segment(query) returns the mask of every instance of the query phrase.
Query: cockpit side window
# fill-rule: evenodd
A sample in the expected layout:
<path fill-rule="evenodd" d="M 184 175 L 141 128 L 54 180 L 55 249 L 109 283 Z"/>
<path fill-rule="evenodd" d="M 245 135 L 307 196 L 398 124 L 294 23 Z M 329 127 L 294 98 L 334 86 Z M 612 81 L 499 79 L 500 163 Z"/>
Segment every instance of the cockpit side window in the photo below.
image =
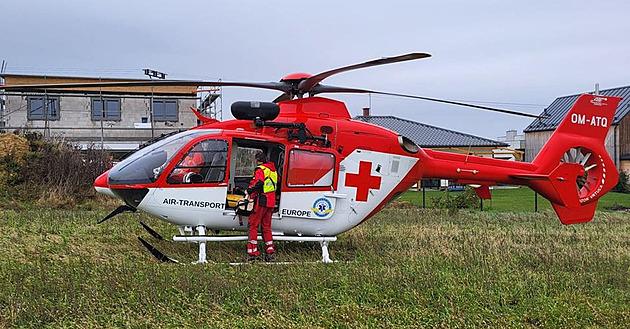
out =
<path fill-rule="evenodd" d="M 167 179 L 167 184 L 191 184 L 214 183 L 223 182 L 226 177 L 226 171 L 228 152 L 228 143 L 223 140 L 204 140 L 194 145 L 171 172 Z"/>
<path fill-rule="evenodd" d="M 210 132 L 209 130 L 191 130 L 171 136 L 157 142 L 139 150 L 129 157 L 123 160 L 110 170 L 108 177 L 108 181 L 110 185 L 134 184 L 150 184 L 155 182 L 160 176 L 163 170 L 182 147 L 195 138 Z"/>

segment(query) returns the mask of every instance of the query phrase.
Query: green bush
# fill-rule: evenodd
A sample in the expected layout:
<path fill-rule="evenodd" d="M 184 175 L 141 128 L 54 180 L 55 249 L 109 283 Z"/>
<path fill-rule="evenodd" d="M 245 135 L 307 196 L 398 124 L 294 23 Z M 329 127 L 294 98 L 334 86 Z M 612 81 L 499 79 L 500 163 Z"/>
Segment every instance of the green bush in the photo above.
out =
<path fill-rule="evenodd" d="M 619 175 L 619 179 L 617 184 L 613 190 L 613 191 L 617 192 L 626 193 L 630 193 L 630 189 L 629 176 L 625 171 L 621 170 L 620 169 Z"/>
<path fill-rule="evenodd" d="M 20 176 L 20 165 L 18 160 L 15 154 L 7 154 L 7 155 L 0 157 L 0 172 L 2 172 L 2 182 L 0 182 L 0 186 L 3 185 L 13 186 L 19 184 Z"/>
<path fill-rule="evenodd" d="M 470 187 L 466 187 L 463 192 L 450 192 L 438 197 L 432 197 L 431 199 L 433 204 L 436 208 L 453 210 L 460 209 L 470 209 L 478 207 L 479 203 L 479 199 L 474 190 L 474 189 Z"/>

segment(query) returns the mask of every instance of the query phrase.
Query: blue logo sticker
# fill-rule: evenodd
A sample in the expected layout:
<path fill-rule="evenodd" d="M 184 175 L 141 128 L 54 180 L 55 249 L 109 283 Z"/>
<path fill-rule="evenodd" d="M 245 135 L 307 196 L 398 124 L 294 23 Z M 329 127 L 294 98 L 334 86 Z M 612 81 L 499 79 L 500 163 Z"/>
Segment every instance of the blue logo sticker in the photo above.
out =
<path fill-rule="evenodd" d="M 312 207 L 312 209 L 315 215 L 319 217 L 326 217 L 333 211 L 331 202 L 328 199 L 324 198 L 318 198 L 314 203 Z"/>

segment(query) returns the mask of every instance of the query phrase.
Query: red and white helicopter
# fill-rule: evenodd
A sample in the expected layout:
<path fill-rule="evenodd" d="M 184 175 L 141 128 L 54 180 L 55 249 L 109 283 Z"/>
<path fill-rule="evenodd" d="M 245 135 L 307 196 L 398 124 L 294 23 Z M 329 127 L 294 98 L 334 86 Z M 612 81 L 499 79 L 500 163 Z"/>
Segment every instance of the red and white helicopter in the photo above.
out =
<path fill-rule="evenodd" d="M 278 169 L 277 208 L 271 224 L 275 240 L 321 242 L 323 262 L 330 262 L 327 246 L 338 235 L 369 219 L 393 199 L 423 178 L 445 178 L 473 186 L 478 196 L 484 199 L 490 199 L 489 186 L 500 183 L 528 186 L 550 201 L 563 224 L 587 222 L 593 218 L 598 199 L 616 185 L 618 173 L 604 146 L 605 138 L 620 98 L 594 95 L 581 95 L 560 125 L 532 163 L 508 161 L 422 149 L 409 139 L 385 128 L 352 119 L 345 105 L 340 101 L 314 96 L 323 93 L 369 93 L 399 96 L 466 106 L 517 115 L 536 116 L 517 112 L 432 98 L 326 85 L 320 84 L 324 79 L 335 74 L 356 69 L 429 57 L 426 53 L 412 53 L 338 68 L 315 75 L 300 73 L 288 75 L 279 82 L 261 83 L 164 80 L 155 81 L 18 86 L 36 89 L 74 87 L 167 85 L 232 86 L 271 89 L 283 92 L 274 102 L 237 102 L 232 105 L 233 120 L 220 122 L 197 114 L 204 123 L 192 129 L 169 136 L 139 150 L 97 178 L 94 185 L 98 192 L 122 199 L 126 203 L 105 217 L 103 222 L 121 212 L 142 210 L 178 227 L 180 234 L 173 237 L 174 241 L 199 243 L 199 262 L 206 262 L 206 242 L 248 240 L 246 235 L 208 235 L 208 231 L 247 231 L 247 218 L 236 216 L 232 201 L 240 195 L 249 183 L 253 166 L 241 171 L 253 149 L 263 151 Z M 159 260 L 172 261 L 143 240 L 138 238 Z M 143 224 L 153 236 L 160 236 Z"/>

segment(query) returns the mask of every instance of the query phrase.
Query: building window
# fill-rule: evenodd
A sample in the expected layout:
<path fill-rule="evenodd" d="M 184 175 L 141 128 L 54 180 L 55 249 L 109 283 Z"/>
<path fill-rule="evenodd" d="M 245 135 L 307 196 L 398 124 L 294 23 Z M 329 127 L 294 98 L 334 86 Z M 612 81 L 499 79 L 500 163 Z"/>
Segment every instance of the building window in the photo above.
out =
<path fill-rule="evenodd" d="M 59 120 L 59 99 L 56 97 L 27 97 L 27 120 Z"/>
<path fill-rule="evenodd" d="M 170 174 L 166 181 L 170 184 L 191 184 L 214 183 L 223 182 L 226 177 L 226 173 L 228 149 L 228 142 L 221 140 L 206 140 L 196 144 L 180 161 Z"/>
<path fill-rule="evenodd" d="M 92 98 L 92 120 L 98 121 L 101 120 L 121 120 L 121 112 L 120 99 L 104 98 Z M 105 111 L 102 111 L 104 107 Z"/>
<path fill-rule="evenodd" d="M 291 187 L 328 187 L 333 185 L 335 159 L 333 155 L 329 153 L 314 152 L 303 150 L 294 149 L 290 151 L 289 158 L 288 168 L 287 185 Z"/>
<path fill-rule="evenodd" d="M 177 100 L 169 100 L 153 99 L 153 121 L 178 121 L 178 105 Z"/>

